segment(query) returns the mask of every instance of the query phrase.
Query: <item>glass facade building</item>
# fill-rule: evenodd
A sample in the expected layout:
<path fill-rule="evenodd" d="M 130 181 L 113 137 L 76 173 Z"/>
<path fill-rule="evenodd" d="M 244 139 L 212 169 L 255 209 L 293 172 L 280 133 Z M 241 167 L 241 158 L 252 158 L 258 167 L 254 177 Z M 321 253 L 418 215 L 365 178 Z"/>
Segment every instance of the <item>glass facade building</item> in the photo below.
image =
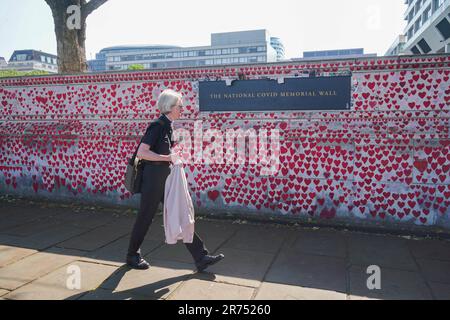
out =
<path fill-rule="evenodd" d="M 184 47 L 155 45 L 151 46 L 121 46 L 106 48 L 99 53 L 96 60 L 89 61 L 90 71 L 101 71 L 126 70 L 132 65 L 141 65 L 146 69 L 155 69 L 197 67 L 219 65 L 241 64 L 275 62 L 279 54 L 271 45 L 271 39 L 266 30 L 256 30 L 252 31 L 247 31 L 211 34 L 211 46 L 182 48 Z M 280 40 L 278 45 L 282 46 Z"/>

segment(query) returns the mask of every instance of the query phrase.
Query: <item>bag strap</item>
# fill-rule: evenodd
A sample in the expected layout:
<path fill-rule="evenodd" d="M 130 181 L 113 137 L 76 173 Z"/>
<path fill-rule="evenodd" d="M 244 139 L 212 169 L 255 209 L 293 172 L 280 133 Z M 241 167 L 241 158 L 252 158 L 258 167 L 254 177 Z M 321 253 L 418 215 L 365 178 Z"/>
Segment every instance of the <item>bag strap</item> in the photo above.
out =
<path fill-rule="evenodd" d="M 131 159 L 130 160 L 130 164 L 134 164 L 137 154 L 138 151 L 143 139 L 145 135 L 143 136 L 142 136 L 140 141 Z M 147 130 L 153 125 L 157 123 L 164 125 L 164 123 L 161 119 L 157 119 L 157 120 L 151 123 L 147 129 Z"/>

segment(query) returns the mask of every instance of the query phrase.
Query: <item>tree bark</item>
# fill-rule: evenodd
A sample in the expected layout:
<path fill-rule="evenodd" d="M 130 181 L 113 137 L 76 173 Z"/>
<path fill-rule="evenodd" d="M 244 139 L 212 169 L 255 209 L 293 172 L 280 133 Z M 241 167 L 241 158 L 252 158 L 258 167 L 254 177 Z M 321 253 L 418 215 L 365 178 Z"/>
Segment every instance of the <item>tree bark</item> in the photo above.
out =
<path fill-rule="evenodd" d="M 87 71 L 87 66 L 85 45 L 86 35 L 86 19 L 92 12 L 106 2 L 108 0 L 92 0 L 88 2 L 85 0 L 45 0 L 51 9 L 54 21 L 57 44 L 58 68 L 58 73 L 79 73 Z M 67 21 L 70 15 L 67 12 L 67 8 L 72 5 L 80 6 L 81 10 L 81 17 L 80 29 L 69 29 L 67 25 Z"/>

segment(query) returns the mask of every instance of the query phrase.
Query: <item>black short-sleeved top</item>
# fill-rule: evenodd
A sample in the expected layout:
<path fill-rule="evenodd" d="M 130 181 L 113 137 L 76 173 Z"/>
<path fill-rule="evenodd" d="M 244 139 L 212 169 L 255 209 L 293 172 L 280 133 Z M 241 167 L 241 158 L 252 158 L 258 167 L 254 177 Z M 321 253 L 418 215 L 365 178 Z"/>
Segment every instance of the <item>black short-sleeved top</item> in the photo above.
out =
<path fill-rule="evenodd" d="M 172 122 L 167 116 L 163 114 L 158 118 L 164 123 L 163 125 L 156 121 L 152 122 L 150 126 L 148 127 L 144 136 L 141 142 L 150 146 L 150 150 L 158 154 L 163 155 L 169 155 L 171 152 L 171 147 L 173 146 L 172 135 Z"/>

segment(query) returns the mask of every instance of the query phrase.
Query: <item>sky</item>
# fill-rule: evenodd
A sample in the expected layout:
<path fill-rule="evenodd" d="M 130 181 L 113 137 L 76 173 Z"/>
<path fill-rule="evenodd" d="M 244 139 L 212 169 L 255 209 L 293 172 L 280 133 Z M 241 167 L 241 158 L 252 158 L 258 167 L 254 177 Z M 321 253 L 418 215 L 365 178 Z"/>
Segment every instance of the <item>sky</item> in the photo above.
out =
<path fill-rule="evenodd" d="M 279 37 L 285 46 L 285 58 L 301 58 L 304 51 L 357 48 L 364 48 L 365 53 L 376 53 L 383 56 L 397 36 L 403 33 L 406 22 L 402 17 L 406 8 L 403 0 L 323 0 L 319 1 L 305 0 L 228 0 L 224 1 L 198 0 L 177 0 L 163 1 L 141 0 L 110 0 L 91 14 L 87 20 L 87 31 L 86 50 L 88 59 L 95 58 L 95 53 L 106 47 L 120 45 L 162 44 L 185 47 L 210 45 L 211 33 L 264 29 L 268 30 L 270 35 Z M 34 49 L 56 54 L 56 42 L 51 12 L 44 0 L 0 0 L 0 55 L 8 60 L 15 49 Z"/>

